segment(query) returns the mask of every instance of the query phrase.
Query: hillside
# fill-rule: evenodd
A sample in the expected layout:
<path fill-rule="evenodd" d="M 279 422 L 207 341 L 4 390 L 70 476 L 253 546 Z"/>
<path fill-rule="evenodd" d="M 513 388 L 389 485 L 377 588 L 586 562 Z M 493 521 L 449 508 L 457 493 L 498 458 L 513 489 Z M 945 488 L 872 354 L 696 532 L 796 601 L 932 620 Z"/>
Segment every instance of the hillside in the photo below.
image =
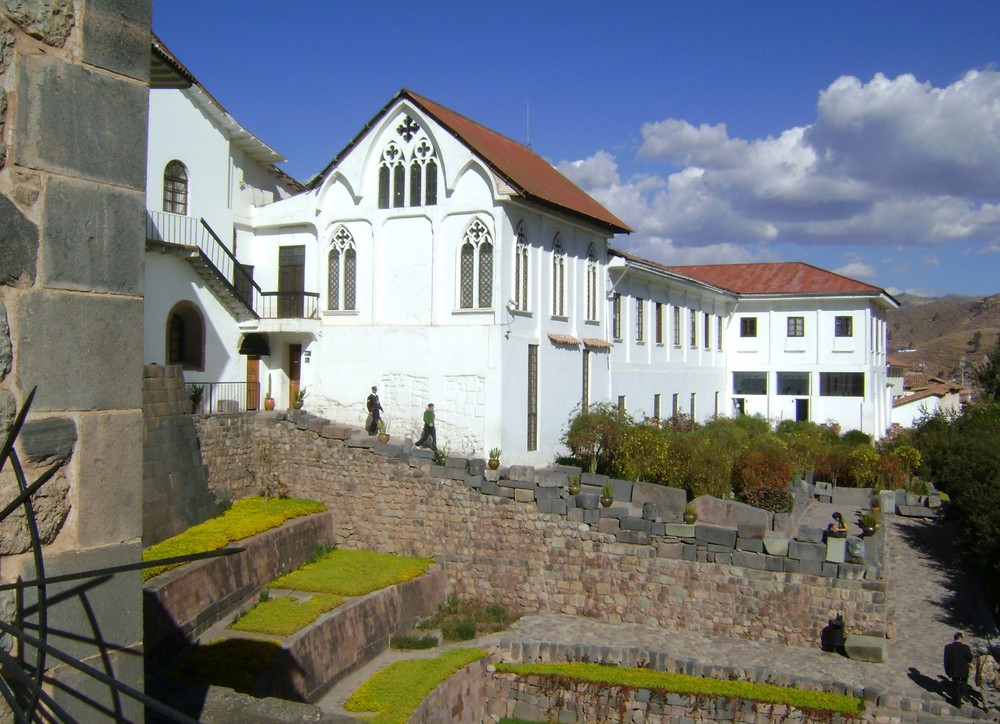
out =
<path fill-rule="evenodd" d="M 958 381 L 962 381 L 961 358 L 966 358 L 966 380 L 968 384 L 972 367 L 981 363 L 986 353 L 994 348 L 1000 328 L 1000 294 L 982 298 L 951 295 L 935 298 L 926 298 L 903 294 L 898 297 L 901 307 L 887 315 L 889 330 L 889 350 L 893 357 L 916 369 L 922 369 L 927 373 Z"/>

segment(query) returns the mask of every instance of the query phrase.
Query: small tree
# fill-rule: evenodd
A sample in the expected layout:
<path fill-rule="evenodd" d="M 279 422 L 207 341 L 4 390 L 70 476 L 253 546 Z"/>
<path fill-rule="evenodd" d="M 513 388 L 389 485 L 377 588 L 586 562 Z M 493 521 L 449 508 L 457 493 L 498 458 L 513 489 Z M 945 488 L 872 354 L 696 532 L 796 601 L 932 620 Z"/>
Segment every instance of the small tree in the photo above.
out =
<path fill-rule="evenodd" d="M 983 363 L 973 369 L 973 376 L 985 399 L 1000 401 L 1000 335 L 998 335 L 995 346 L 992 351 L 988 353 Z"/>
<path fill-rule="evenodd" d="M 562 443 L 568 447 L 574 456 L 587 464 L 590 472 L 597 472 L 599 467 L 605 471 L 609 471 L 624 432 L 631 425 L 631 420 L 626 413 L 609 403 L 600 403 L 583 412 L 578 413 L 569 423 L 568 429 L 563 434 Z"/>

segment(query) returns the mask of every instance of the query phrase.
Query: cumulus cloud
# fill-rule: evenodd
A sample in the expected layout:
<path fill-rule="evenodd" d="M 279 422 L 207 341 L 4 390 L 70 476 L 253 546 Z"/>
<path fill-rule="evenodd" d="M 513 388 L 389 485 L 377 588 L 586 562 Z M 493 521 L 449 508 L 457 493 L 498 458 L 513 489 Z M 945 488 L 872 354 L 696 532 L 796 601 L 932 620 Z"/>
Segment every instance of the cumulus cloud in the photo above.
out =
<path fill-rule="evenodd" d="M 586 159 L 558 164 L 559 168 L 637 231 L 624 246 L 666 263 L 692 263 L 693 257 L 713 261 L 737 261 L 760 257 L 769 244 L 929 247 L 965 240 L 986 251 L 1000 251 L 1000 72 L 974 71 L 942 89 L 905 74 L 893 79 L 877 73 L 868 83 L 849 76 L 840 77 L 819 93 L 815 122 L 807 126 L 790 128 L 775 136 L 756 139 L 731 138 L 725 123 L 698 125 L 674 118 L 643 124 L 637 157 L 646 164 L 661 164 L 661 172 L 622 178 L 617 157 L 603 150 Z M 877 269 L 857 259 L 838 270 L 850 276 L 873 279 Z"/>

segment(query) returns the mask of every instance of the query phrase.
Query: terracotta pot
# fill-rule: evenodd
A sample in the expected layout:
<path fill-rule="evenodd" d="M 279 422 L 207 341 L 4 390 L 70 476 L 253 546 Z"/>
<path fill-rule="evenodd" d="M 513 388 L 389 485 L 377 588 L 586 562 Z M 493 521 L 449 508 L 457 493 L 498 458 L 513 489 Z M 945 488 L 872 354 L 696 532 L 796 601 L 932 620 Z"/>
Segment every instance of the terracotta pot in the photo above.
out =
<path fill-rule="evenodd" d="M 264 409 L 269 411 L 274 410 L 275 406 L 275 399 L 271 397 L 266 397 L 264 401 Z"/>
<path fill-rule="evenodd" d="M 497 470 L 500 464 L 499 460 L 495 459 L 489 459 L 488 462 L 488 466 L 490 470 Z"/>

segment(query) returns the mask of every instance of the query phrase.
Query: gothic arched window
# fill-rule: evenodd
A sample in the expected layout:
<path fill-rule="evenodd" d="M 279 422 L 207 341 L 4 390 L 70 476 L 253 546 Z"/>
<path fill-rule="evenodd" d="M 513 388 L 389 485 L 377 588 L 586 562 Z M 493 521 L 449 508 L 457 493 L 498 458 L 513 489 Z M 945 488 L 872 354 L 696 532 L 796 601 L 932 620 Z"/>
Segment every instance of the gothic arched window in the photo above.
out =
<path fill-rule="evenodd" d="M 493 249 L 492 238 L 488 229 L 479 219 L 474 219 L 467 228 L 460 251 L 460 293 L 459 303 L 461 308 L 492 308 L 493 264 Z"/>
<path fill-rule="evenodd" d="M 166 166 L 163 178 L 163 211 L 183 215 L 187 215 L 188 201 L 188 172 L 186 166 L 178 160 L 172 160 Z"/>
<path fill-rule="evenodd" d="M 347 229 L 341 226 L 334 235 L 328 257 L 328 309 L 351 311 L 356 310 L 356 271 L 357 267 L 356 252 L 353 237 Z"/>

